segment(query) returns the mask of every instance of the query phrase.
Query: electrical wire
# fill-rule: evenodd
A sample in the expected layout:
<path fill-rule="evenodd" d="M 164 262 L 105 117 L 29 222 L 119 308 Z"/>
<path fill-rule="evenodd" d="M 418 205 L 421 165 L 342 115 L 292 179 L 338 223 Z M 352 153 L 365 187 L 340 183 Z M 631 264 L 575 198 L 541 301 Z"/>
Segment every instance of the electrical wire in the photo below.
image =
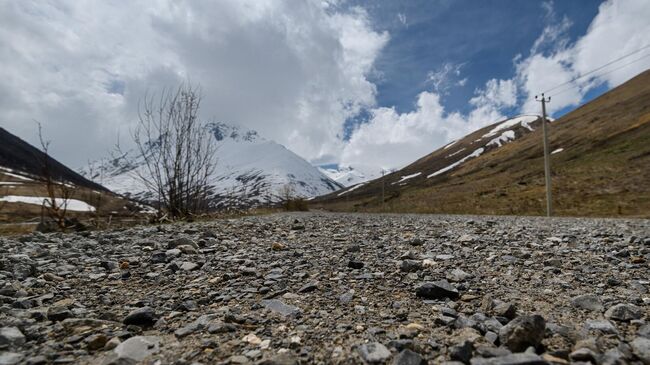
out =
<path fill-rule="evenodd" d="M 649 57 L 650 57 L 650 54 L 647 54 L 633 61 L 626 63 L 608 71 L 594 76 L 595 77 L 601 77 L 612 73 L 623 68 L 640 61 Z M 571 84 L 570 86 L 566 88 L 551 95 L 550 94 L 551 97 L 559 95 L 575 88 L 577 88 L 581 86 L 577 84 Z"/>
<path fill-rule="evenodd" d="M 650 44 L 647 45 L 627 54 L 624 55 L 616 59 L 606 63 L 579 76 L 575 77 L 568 81 L 548 89 L 543 92 L 545 94 L 549 92 L 557 89 L 568 84 L 572 84 L 574 82 L 585 77 L 605 68 L 624 59 L 640 52 L 646 49 L 650 48 Z"/>

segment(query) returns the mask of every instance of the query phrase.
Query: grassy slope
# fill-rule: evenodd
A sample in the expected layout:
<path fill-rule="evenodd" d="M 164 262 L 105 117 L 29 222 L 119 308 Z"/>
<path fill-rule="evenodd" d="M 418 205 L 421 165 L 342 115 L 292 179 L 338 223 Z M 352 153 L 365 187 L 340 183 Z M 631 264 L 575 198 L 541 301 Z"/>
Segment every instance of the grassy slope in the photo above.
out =
<path fill-rule="evenodd" d="M 552 155 L 553 187 L 555 211 L 556 215 L 579 216 L 633 216 L 650 217 L 650 70 L 559 119 L 550 126 L 550 149 L 564 148 L 563 152 Z M 431 179 L 419 178 L 416 183 L 399 188 L 389 185 L 396 175 L 404 175 L 418 171 L 430 171 L 429 166 L 442 151 L 426 156 L 393 176 L 387 176 L 385 211 L 397 212 L 541 215 L 545 213 L 545 200 L 541 127 L 500 148 L 468 161 L 449 173 Z M 342 197 L 333 194 L 318 201 L 315 205 L 326 209 L 348 211 L 381 211 L 380 191 L 381 181 L 379 180 Z"/>

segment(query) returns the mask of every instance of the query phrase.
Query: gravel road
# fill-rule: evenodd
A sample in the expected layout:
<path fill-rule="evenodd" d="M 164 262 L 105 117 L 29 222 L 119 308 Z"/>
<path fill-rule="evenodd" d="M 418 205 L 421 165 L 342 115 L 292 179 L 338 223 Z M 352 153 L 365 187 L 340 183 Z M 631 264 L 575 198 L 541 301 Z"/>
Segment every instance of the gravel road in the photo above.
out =
<path fill-rule="evenodd" d="M 281 214 L 206 222 L 130 228 L 126 230 L 61 234 L 34 234 L 13 238 L 0 238 L 0 364 L 136 364 L 354 364 L 358 363 L 389 364 L 542 364 L 547 363 L 650 364 L 650 224 L 649 220 L 340 214 Z"/>

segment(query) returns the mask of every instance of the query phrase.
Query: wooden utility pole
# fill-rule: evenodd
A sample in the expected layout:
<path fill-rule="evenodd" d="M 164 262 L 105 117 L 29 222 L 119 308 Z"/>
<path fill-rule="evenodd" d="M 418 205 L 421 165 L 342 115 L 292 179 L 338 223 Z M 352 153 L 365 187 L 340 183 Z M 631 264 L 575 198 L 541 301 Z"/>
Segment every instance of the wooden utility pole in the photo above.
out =
<path fill-rule="evenodd" d="M 550 167 L 550 155 L 548 143 L 547 121 L 546 114 L 546 103 L 550 102 L 551 97 L 545 97 L 543 92 L 540 97 L 535 95 L 535 100 L 540 101 L 542 106 L 542 126 L 543 136 L 544 158 L 545 173 L 546 195 L 546 200 L 547 210 L 546 208 L 547 217 L 553 216 L 552 199 L 551 174 Z"/>
<path fill-rule="evenodd" d="M 384 207 L 385 195 L 385 181 L 384 179 L 385 171 L 382 167 L 381 174 L 382 172 L 382 188 L 381 193 L 382 205 L 381 207 L 383 213 L 385 211 Z"/>

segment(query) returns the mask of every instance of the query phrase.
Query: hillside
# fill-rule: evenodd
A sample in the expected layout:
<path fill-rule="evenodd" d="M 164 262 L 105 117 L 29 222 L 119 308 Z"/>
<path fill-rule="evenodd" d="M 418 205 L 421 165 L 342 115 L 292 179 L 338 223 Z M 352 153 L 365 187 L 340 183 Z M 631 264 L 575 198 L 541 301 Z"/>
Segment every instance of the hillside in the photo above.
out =
<path fill-rule="evenodd" d="M 319 198 L 316 203 L 324 209 L 347 211 L 377 211 L 439 213 L 543 215 L 545 211 L 543 152 L 541 129 L 538 120 L 525 124 L 515 122 L 517 118 L 493 124 L 439 149 L 396 172 L 379 179 Z M 553 187 L 555 214 L 574 216 L 650 216 L 650 102 L 650 71 L 646 71 L 616 88 L 567 114 L 550 124 L 549 133 Z M 382 209 L 381 198 L 382 182 L 385 187 L 385 201 Z"/>
<path fill-rule="evenodd" d="M 233 207 L 242 208 L 254 207 L 277 203 L 282 199 L 281 192 L 285 186 L 291 186 L 293 195 L 306 198 L 326 194 L 342 188 L 340 184 L 332 180 L 305 160 L 282 145 L 261 136 L 255 131 L 223 123 L 212 123 L 210 127 L 216 144 L 217 164 L 215 171 L 209 179 L 211 207 L 218 209 Z M 141 201 L 147 201 L 151 198 L 137 171 L 146 169 L 143 159 L 131 158 L 133 152 L 127 152 L 125 156 L 94 162 L 80 173 L 114 191 Z"/>
<path fill-rule="evenodd" d="M 65 202 L 67 209 L 67 218 L 75 218 L 79 219 L 105 217 L 109 216 L 122 218 L 131 217 L 140 211 L 142 207 L 114 194 L 103 186 L 89 180 L 69 168 L 45 153 L 4 129 L 0 127 L 0 223 L 21 223 L 25 231 L 31 229 L 29 222 L 33 225 L 38 222 L 43 214 L 42 206 L 45 200 L 49 198 L 45 174 L 49 174 L 54 184 L 57 203 L 61 205 Z M 61 199 L 64 194 L 68 194 L 67 199 Z M 0 232 L 7 227 L 1 227 Z"/>

